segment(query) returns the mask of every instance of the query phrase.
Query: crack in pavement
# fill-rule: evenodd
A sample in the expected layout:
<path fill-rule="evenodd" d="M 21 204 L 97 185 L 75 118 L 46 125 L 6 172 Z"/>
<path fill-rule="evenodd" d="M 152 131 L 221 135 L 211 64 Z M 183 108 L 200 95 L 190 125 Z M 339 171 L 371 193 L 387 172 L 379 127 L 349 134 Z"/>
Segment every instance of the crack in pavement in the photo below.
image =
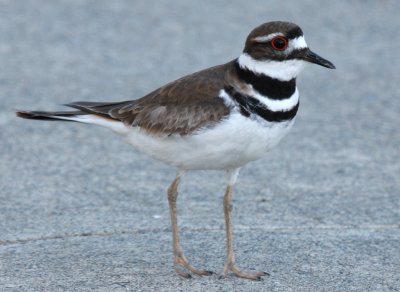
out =
<path fill-rule="evenodd" d="M 131 235 L 148 233 L 171 232 L 169 228 L 144 228 L 142 229 L 120 230 L 107 230 L 87 232 L 58 234 L 45 236 L 21 238 L 6 240 L 0 240 L 0 246 L 4 245 L 21 244 L 39 241 L 56 240 L 69 238 L 90 237 L 95 236 L 100 237 L 104 237 L 116 235 L 131 234 Z M 249 227 L 241 226 L 235 228 L 235 231 L 261 230 L 267 232 L 288 232 L 311 231 L 348 230 L 360 231 L 363 230 L 372 230 L 376 231 L 385 230 L 391 230 L 400 229 L 400 224 L 394 224 L 392 225 L 360 225 L 356 226 L 348 225 L 323 225 L 304 227 L 281 226 L 273 227 Z M 224 231 L 224 228 L 189 228 L 181 228 L 181 231 L 188 232 L 207 232 Z"/>

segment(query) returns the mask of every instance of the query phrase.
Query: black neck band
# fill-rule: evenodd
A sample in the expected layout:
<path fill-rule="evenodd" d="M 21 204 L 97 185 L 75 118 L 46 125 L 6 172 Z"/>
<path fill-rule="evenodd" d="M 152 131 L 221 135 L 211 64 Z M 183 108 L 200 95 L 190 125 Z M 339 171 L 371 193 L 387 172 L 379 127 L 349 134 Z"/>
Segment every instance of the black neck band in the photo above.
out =
<path fill-rule="evenodd" d="M 232 86 L 228 86 L 224 88 L 224 89 L 235 102 L 239 105 L 241 114 L 248 117 L 252 114 L 255 114 L 268 121 L 269 122 L 282 122 L 292 120 L 296 115 L 299 106 L 299 102 L 291 109 L 287 111 L 273 111 L 269 109 L 257 99 L 247 95 L 237 92 Z"/>
<path fill-rule="evenodd" d="M 295 78 L 288 81 L 283 81 L 269 77 L 269 76 L 261 74 L 257 74 L 247 69 L 241 68 L 237 59 L 234 63 L 235 65 L 235 69 L 237 73 L 239 78 L 248 84 L 252 85 L 254 89 L 262 95 L 267 97 L 271 99 L 280 100 L 290 98 L 294 93 L 296 89 L 296 82 Z"/>

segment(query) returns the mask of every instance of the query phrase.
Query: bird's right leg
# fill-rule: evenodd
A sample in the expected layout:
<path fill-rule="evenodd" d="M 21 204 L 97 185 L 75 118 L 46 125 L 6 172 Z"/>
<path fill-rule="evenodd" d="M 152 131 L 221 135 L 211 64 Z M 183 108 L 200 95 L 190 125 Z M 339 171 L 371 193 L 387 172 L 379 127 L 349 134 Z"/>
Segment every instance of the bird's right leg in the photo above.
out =
<path fill-rule="evenodd" d="M 203 270 L 194 268 L 189 262 L 185 256 L 179 240 L 179 232 L 177 222 L 177 211 L 176 204 L 178 193 L 177 189 L 181 178 L 184 174 L 184 171 L 179 171 L 173 182 L 171 184 L 168 189 L 168 198 L 170 213 L 172 229 L 173 241 L 173 249 L 174 263 L 175 271 L 181 276 L 186 278 L 190 278 L 191 276 L 190 274 L 181 270 L 179 266 L 183 267 L 193 273 L 197 275 L 211 275 L 212 273 L 211 271 Z"/>

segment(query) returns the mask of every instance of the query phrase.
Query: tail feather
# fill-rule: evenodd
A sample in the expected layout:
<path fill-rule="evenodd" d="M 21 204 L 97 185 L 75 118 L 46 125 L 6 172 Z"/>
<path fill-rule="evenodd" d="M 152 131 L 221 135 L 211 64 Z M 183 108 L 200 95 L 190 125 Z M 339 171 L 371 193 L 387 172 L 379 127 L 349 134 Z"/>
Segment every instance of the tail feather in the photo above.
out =
<path fill-rule="evenodd" d="M 79 110 L 86 113 L 101 115 L 109 118 L 113 118 L 110 115 L 110 110 L 121 108 L 126 105 L 132 103 L 132 101 L 124 101 L 120 102 L 76 102 L 65 104 L 65 106 L 68 106 Z"/>
<path fill-rule="evenodd" d="M 70 120 L 75 117 L 80 118 L 79 116 L 92 114 L 101 116 L 106 118 L 113 119 L 108 113 L 110 109 L 116 106 L 123 106 L 129 102 L 125 101 L 123 102 L 77 102 L 66 104 L 64 104 L 77 110 L 75 111 L 58 111 L 54 112 L 48 111 L 17 111 L 16 114 L 19 117 L 27 119 L 48 120 Z"/>
<path fill-rule="evenodd" d="M 56 120 L 80 122 L 83 123 L 100 125 L 121 133 L 127 130 L 122 121 L 110 115 L 110 110 L 117 109 L 133 102 L 131 101 L 123 101 L 121 102 L 76 102 L 67 104 L 65 105 L 75 109 L 71 111 L 16 111 L 16 116 L 27 119 L 44 120 Z"/>
<path fill-rule="evenodd" d="M 16 114 L 19 117 L 27 119 L 50 120 L 70 120 L 70 118 L 78 117 L 76 118 L 80 119 L 84 115 L 89 115 L 91 114 L 100 116 L 104 118 L 112 119 L 116 119 L 110 115 L 110 111 L 120 108 L 132 103 L 134 101 L 123 101 L 119 102 L 75 102 L 64 105 L 76 109 L 76 111 L 59 111 L 55 112 L 45 111 L 17 111 Z"/>
<path fill-rule="evenodd" d="M 74 121 L 73 119 L 69 119 L 81 115 L 85 115 L 86 113 L 82 111 L 59 111 L 55 112 L 43 111 L 17 111 L 16 114 L 19 117 L 27 119 L 48 120 L 59 120 Z"/>

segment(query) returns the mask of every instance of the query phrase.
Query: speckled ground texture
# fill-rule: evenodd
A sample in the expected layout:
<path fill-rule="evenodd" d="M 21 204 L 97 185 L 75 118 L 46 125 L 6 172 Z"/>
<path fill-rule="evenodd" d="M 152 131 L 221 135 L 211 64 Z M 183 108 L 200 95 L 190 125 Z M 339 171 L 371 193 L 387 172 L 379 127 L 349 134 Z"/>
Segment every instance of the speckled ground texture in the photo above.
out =
<path fill-rule="evenodd" d="M 400 150 L 399 27 L 400 1 L 394 1 L 224 1 L 172 1 L 0 0 L 0 291 L 382 291 L 400 291 Z M 242 169 L 234 194 L 234 227 L 237 262 L 243 268 L 269 271 L 272 275 L 259 282 L 230 277 L 219 279 L 225 258 L 225 240 L 222 201 L 225 181 L 223 172 L 192 172 L 182 183 L 178 205 L 183 247 L 194 265 L 216 271 L 216 276 L 181 279 L 173 271 L 168 207 L 165 190 L 175 175 L 175 170 L 136 152 L 119 137 L 102 128 L 74 123 L 39 122 L 16 119 L 14 109 L 61 109 L 61 104 L 79 100 L 98 101 L 114 101 L 139 97 L 165 83 L 197 70 L 228 61 L 238 56 L 250 30 L 261 23 L 276 19 L 296 22 L 303 28 L 309 47 L 338 66 L 336 71 L 310 65 L 297 81 L 302 98 L 299 114 L 292 132 L 264 159 L 250 164 Z"/>

